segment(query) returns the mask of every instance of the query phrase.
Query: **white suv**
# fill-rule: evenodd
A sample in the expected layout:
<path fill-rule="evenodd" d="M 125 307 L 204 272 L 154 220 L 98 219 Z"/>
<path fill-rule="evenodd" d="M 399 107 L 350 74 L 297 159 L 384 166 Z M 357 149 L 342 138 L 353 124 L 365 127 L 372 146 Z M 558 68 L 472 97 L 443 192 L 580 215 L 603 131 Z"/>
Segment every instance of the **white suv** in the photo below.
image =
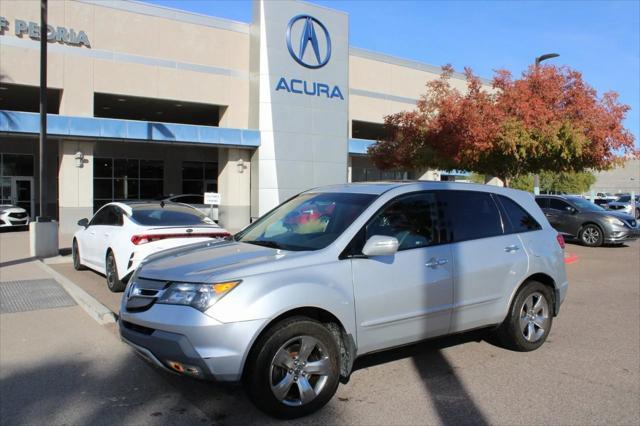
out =
<path fill-rule="evenodd" d="M 119 325 L 122 339 L 159 367 L 184 375 L 211 380 L 244 381 L 251 399 L 263 410 L 277 417 L 293 418 L 311 413 L 330 401 L 340 381 L 347 381 L 355 358 L 362 355 L 430 338 L 491 326 L 504 344 L 518 351 L 531 351 L 544 344 L 567 290 L 562 237 L 551 227 L 530 193 L 473 184 L 423 182 L 338 185 L 310 190 L 288 200 L 227 241 L 209 242 L 152 255 L 134 273 L 122 300 Z"/>

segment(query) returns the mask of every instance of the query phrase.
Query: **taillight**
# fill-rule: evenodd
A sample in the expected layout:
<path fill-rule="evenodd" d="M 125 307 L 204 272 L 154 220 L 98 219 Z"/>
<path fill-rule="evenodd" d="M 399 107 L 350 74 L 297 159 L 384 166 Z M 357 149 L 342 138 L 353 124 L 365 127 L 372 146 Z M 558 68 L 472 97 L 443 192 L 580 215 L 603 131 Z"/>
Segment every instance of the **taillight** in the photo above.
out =
<path fill-rule="evenodd" d="M 556 238 L 559 245 L 563 251 L 565 248 L 565 241 L 562 235 L 558 233 Z"/>
<path fill-rule="evenodd" d="M 230 234 L 226 232 L 218 232 L 216 233 L 201 233 L 167 234 L 153 234 L 133 235 L 131 238 L 131 242 L 135 245 L 139 245 L 157 241 L 165 239 L 174 238 L 200 238 L 204 237 L 213 238 L 222 238 L 230 236 Z"/>

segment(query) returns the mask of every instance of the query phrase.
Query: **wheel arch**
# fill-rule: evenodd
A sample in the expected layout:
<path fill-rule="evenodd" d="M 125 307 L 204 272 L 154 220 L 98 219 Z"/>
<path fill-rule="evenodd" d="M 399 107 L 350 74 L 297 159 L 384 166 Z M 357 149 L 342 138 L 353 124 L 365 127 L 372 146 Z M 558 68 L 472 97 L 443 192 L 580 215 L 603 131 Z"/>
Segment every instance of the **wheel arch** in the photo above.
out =
<path fill-rule="evenodd" d="M 578 227 L 578 232 L 577 237 L 579 237 L 581 233 L 585 226 L 592 225 L 597 226 L 603 234 L 604 237 L 604 226 L 600 223 L 598 221 L 592 220 L 588 220 L 581 224 L 579 228 Z"/>
<path fill-rule="evenodd" d="M 288 318 L 295 317 L 307 317 L 321 322 L 335 337 L 340 350 L 340 379 L 344 384 L 348 381 L 357 353 L 355 341 L 353 336 L 347 332 L 343 324 L 337 316 L 325 309 L 314 306 L 305 306 L 288 310 L 274 318 L 266 324 L 254 338 L 251 344 L 250 350 L 247 352 L 243 361 L 242 372 L 243 377 L 247 370 L 246 365 L 247 361 L 251 358 L 256 347 L 256 343 L 274 325 Z"/>
<path fill-rule="evenodd" d="M 532 281 L 536 281 L 548 287 L 551 291 L 553 300 L 551 301 L 553 308 L 553 316 L 557 316 L 560 306 L 560 299 L 556 282 L 551 276 L 545 273 L 534 273 L 523 280 L 517 288 L 511 294 L 507 308 L 507 312 L 505 316 L 510 312 L 515 299 L 520 290 L 528 283 Z"/>

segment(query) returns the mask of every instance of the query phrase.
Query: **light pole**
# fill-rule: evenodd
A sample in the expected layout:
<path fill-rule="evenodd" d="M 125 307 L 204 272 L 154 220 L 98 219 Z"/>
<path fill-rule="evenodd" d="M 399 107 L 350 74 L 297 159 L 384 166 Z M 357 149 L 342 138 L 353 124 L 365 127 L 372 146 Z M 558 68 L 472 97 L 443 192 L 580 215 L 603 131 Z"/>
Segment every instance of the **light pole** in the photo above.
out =
<path fill-rule="evenodd" d="M 549 54 L 544 54 L 535 58 L 535 67 L 537 68 L 542 61 L 560 56 L 556 53 L 547 53 Z M 534 193 L 535 195 L 539 195 L 540 191 L 539 178 L 539 174 L 537 173 L 535 174 L 534 175 Z"/>
<path fill-rule="evenodd" d="M 41 9 L 40 32 L 40 89 L 39 93 L 40 101 L 40 123 L 39 146 L 39 216 L 40 221 L 47 221 L 46 175 L 45 166 L 45 148 L 47 136 L 47 0 L 41 0 L 40 5 Z"/>

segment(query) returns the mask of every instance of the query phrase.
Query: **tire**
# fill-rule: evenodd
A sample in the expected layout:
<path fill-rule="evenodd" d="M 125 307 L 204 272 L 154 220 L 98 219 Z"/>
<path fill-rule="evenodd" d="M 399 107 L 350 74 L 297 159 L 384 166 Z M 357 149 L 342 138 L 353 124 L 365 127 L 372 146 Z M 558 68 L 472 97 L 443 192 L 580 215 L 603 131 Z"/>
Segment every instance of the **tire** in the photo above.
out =
<path fill-rule="evenodd" d="M 74 239 L 72 245 L 72 252 L 73 266 L 76 271 L 79 271 L 87 269 L 82 265 L 77 241 L 78 240 Z"/>
<path fill-rule="evenodd" d="M 518 291 L 506 318 L 497 331 L 498 340 L 505 346 L 510 349 L 521 352 L 533 351 L 538 348 L 544 343 L 550 332 L 553 320 L 553 297 L 550 288 L 537 281 L 529 281 Z"/>
<path fill-rule="evenodd" d="M 604 234 L 601 228 L 593 223 L 584 225 L 579 234 L 579 238 L 582 244 L 589 247 L 598 247 L 602 245 L 604 240 Z"/>
<path fill-rule="evenodd" d="M 340 354 L 338 345 L 332 333 L 319 322 L 306 317 L 291 317 L 272 326 L 256 341 L 248 358 L 243 379 L 244 384 L 249 397 L 257 407 L 266 413 L 277 418 L 290 419 L 308 415 L 322 408 L 334 395 L 339 383 L 339 364 Z M 300 353 L 302 348 L 311 348 L 303 350 L 307 355 Z M 315 370 L 309 370 L 312 363 Z M 300 390 L 307 390 L 304 394 Z"/>
<path fill-rule="evenodd" d="M 105 262 L 105 273 L 106 277 L 107 285 L 110 291 L 115 292 L 122 292 L 125 288 L 125 284 L 120 280 L 114 255 L 112 251 L 108 250 Z"/>

